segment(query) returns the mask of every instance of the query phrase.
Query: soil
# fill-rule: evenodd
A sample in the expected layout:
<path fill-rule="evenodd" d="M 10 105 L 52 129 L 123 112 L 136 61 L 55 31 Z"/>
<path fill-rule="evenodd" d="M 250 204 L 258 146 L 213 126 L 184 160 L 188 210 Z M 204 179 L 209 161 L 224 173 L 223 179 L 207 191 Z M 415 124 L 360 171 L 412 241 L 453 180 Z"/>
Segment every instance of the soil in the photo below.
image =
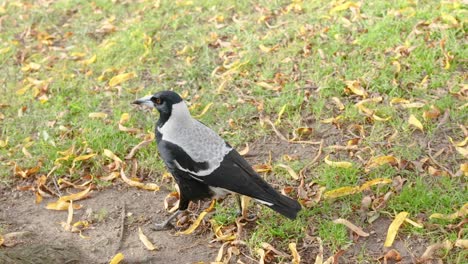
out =
<path fill-rule="evenodd" d="M 150 229 L 152 223 L 160 222 L 167 217 L 162 203 L 168 192 L 163 190 L 156 192 L 151 192 L 128 187 L 114 187 L 93 192 L 90 198 L 78 202 L 84 207 L 74 211 L 73 222 L 83 219 L 93 219 L 92 229 L 87 229 L 82 234 L 89 238 L 81 238 L 78 233 L 66 232 L 59 222 L 66 222 L 68 211 L 52 211 L 44 208 L 49 201 L 44 201 L 40 204 L 35 204 L 33 195 L 28 192 L 11 191 L 10 189 L 0 189 L 0 226 L 3 234 L 14 232 L 26 232 L 27 235 L 21 236 L 13 247 L 1 247 L 0 252 L 0 263 L 33 263 L 37 264 L 72 263 L 108 263 L 116 253 L 120 252 L 124 254 L 126 263 L 182 263 L 209 262 L 215 259 L 219 245 L 209 245 L 210 235 L 175 235 L 175 230 L 163 231 L 154 231 Z M 160 250 L 147 251 L 138 236 L 138 227 L 141 227 L 144 233 Z M 122 226 L 122 208 L 125 203 L 125 227 L 121 241 L 119 239 Z"/>

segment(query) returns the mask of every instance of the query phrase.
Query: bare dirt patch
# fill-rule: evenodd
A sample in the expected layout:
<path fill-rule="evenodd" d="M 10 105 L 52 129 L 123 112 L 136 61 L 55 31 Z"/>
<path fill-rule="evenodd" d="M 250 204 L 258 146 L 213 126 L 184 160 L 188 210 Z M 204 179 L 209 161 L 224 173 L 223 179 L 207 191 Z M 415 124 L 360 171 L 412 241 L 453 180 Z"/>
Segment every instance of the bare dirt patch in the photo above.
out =
<path fill-rule="evenodd" d="M 93 220 L 92 228 L 83 232 L 87 239 L 81 238 L 78 234 L 64 231 L 59 222 L 66 222 L 67 211 L 53 211 L 45 209 L 46 201 L 38 205 L 34 203 L 34 196 L 29 193 L 1 189 L 0 225 L 3 230 L 3 234 L 11 232 L 26 232 L 27 235 L 21 237 L 14 247 L 0 249 L 0 263 L 107 263 L 118 251 L 124 254 L 126 263 L 192 263 L 200 261 L 208 262 L 215 259 L 218 246 L 212 247 L 209 243 L 210 236 L 202 235 L 176 236 L 173 231 L 165 231 L 155 232 L 150 229 L 152 223 L 161 221 L 168 216 L 163 209 L 162 202 L 167 193 L 166 191 L 151 192 L 125 187 L 119 188 L 115 187 L 93 192 L 90 198 L 79 202 L 84 208 L 75 211 L 74 220 L 87 219 Z M 160 250 L 154 251 L 146 250 L 138 237 L 138 227 L 141 227 L 143 231 L 148 237 Z M 121 217 L 123 203 L 126 211 L 125 227 L 121 243 L 119 238 L 122 222 Z"/>

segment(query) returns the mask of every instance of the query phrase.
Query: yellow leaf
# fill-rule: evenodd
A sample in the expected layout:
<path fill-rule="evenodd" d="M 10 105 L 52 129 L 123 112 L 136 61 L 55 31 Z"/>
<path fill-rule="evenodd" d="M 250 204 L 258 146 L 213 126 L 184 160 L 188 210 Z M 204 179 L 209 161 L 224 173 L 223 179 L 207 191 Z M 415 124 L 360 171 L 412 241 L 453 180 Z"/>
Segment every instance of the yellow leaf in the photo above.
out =
<path fill-rule="evenodd" d="M 352 167 L 352 163 L 343 161 L 333 161 L 329 160 L 329 155 L 327 155 L 324 160 L 326 164 L 327 164 L 333 167 L 347 168 L 351 168 Z"/>
<path fill-rule="evenodd" d="M 357 8 L 361 7 L 360 6 L 359 4 L 351 1 L 349 1 L 342 4 L 336 6 L 332 8 L 329 12 L 331 14 L 341 11 L 343 11 L 348 9 L 352 7 Z"/>
<path fill-rule="evenodd" d="M 369 169 L 381 166 L 389 163 L 392 165 L 398 164 L 398 159 L 393 156 L 389 155 L 385 156 L 383 156 L 375 157 L 371 159 L 366 167 L 366 169 Z"/>
<path fill-rule="evenodd" d="M 0 236 L 0 246 L 2 246 L 5 240 L 3 236 L 1 234 Z"/>
<path fill-rule="evenodd" d="M 120 176 L 120 173 L 118 172 L 114 172 L 110 173 L 108 176 L 102 177 L 100 177 L 99 180 L 106 181 L 110 181 Z"/>
<path fill-rule="evenodd" d="M 436 213 L 433 214 L 428 218 L 432 219 L 437 218 L 435 219 L 452 220 L 459 218 L 468 216 L 468 203 L 465 203 L 459 210 L 451 214 L 447 215 Z"/>
<path fill-rule="evenodd" d="M 460 169 L 464 176 L 468 177 L 468 163 L 462 163 L 464 164 L 460 164 Z"/>
<path fill-rule="evenodd" d="M 333 223 L 338 224 L 342 224 L 344 225 L 353 231 L 353 232 L 362 237 L 368 237 L 369 235 L 369 233 L 365 232 L 359 227 L 357 226 L 345 219 L 340 218 L 338 219 L 333 220 Z"/>
<path fill-rule="evenodd" d="M 129 120 L 130 116 L 128 113 L 123 113 L 120 118 L 119 124 L 123 124 L 127 122 Z"/>
<path fill-rule="evenodd" d="M 124 259 L 124 255 L 121 253 L 116 254 L 114 257 L 113 257 L 109 263 L 110 264 L 118 264 Z"/>
<path fill-rule="evenodd" d="M 301 258 L 298 252 L 297 251 L 296 247 L 296 243 L 289 243 L 289 245 L 288 246 L 291 251 L 293 259 L 292 262 L 294 264 L 299 264 L 301 260 Z"/>
<path fill-rule="evenodd" d="M 408 212 L 400 212 L 395 218 L 390 225 L 387 232 L 387 236 L 384 245 L 386 247 L 391 247 L 397 234 L 400 227 L 403 222 L 404 222 L 408 215 Z"/>
<path fill-rule="evenodd" d="M 399 104 L 406 104 L 410 103 L 410 101 L 406 99 L 402 98 L 392 98 L 390 102 L 390 105 Z"/>
<path fill-rule="evenodd" d="M 415 102 L 411 103 L 407 103 L 401 104 L 401 108 L 408 109 L 417 108 L 421 108 L 425 106 L 425 103 L 419 102 Z"/>
<path fill-rule="evenodd" d="M 387 184 L 392 183 L 392 181 L 391 179 L 383 178 L 378 178 L 366 182 L 362 184 L 359 188 L 360 192 L 361 191 L 368 189 L 372 186 L 382 184 Z"/>
<path fill-rule="evenodd" d="M 331 99 L 333 100 L 335 104 L 341 112 L 342 111 L 346 108 L 345 107 L 344 105 L 338 97 L 332 97 Z"/>
<path fill-rule="evenodd" d="M 458 247 L 462 248 L 463 249 L 468 249 L 468 239 L 457 239 L 455 242 L 455 246 Z M 1 246 L 1 241 L 0 244 Z"/>
<path fill-rule="evenodd" d="M 423 225 L 420 224 L 408 218 L 405 218 L 405 222 L 406 222 L 412 225 L 417 228 L 423 228 Z"/>
<path fill-rule="evenodd" d="M 69 205 L 70 203 L 66 201 L 62 201 L 58 200 L 59 201 L 49 203 L 47 204 L 46 209 L 53 210 L 68 210 Z M 77 204 L 73 204 L 73 209 L 77 210 L 81 208 L 82 206 Z"/>
<path fill-rule="evenodd" d="M 411 114 L 408 120 L 408 123 L 413 126 L 422 131 L 423 131 L 423 126 L 421 122 L 412 114 Z"/>
<path fill-rule="evenodd" d="M 120 164 L 123 162 L 123 161 L 110 150 L 108 149 L 104 149 L 103 154 L 107 157 Z"/>
<path fill-rule="evenodd" d="M 299 180 L 299 177 L 295 171 L 289 166 L 280 163 L 280 164 L 276 165 L 279 167 L 286 169 L 292 178 L 297 180 L 298 178 Z"/>
<path fill-rule="evenodd" d="M 11 49 L 11 47 L 4 47 L 6 48 L 1 48 L 0 51 L 0 56 L 1 54 L 5 54 L 8 53 Z"/>
<path fill-rule="evenodd" d="M 205 211 L 203 211 L 198 217 L 192 225 L 187 229 L 183 231 L 179 232 L 176 233 L 178 234 L 182 234 L 187 235 L 193 233 L 200 224 L 204 217 L 206 216 L 207 212 Z"/>
<path fill-rule="evenodd" d="M 97 57 L 95 53 L 92 57 L 86 60 L 83 60 L 82 63 L 87 66 L 95 62 Z"/>
<path fill-rule="evenodd" d="M 468 142 L 468 137 L 465 137 L 465 139 L 463 141 L 459 142 L 452 141 L 454 140 L 450 137 L 448 137 L 450 142 L 456 147 L 461 147 L 465 146 Z"/>
<path fill-rule="evenodd" d="M 339 120 L 343 118 L 341 115 L 337 115 L 339 116 L 334 117 L 321 120 L 320 122 L 325 124 L 334 123 L 338 123 Z"/>
<path fill-rule="evenodd" d="M 101 112 L 92 112 L 94 113 L 89 113 L 88 117 L 91 118 L 99 118 L 103 119 L 107 118 L 108 114 Z"/>
<path fill-rule="evenodd" d="M 342 187 L 332 190 L 328 191 L 324 193 L 324 198 L 336 198 L 340 197 L 345 196 L 356 193 L 360 191 L 360 188 L 355 186 L 344 186 L 346 187 Z"/>
<path fill-rule="evenodd" d="M 147 184 L 132 180 L 128 178 L 125 174 L 123 170 L 123 168 L 121 168 L 121 170 L 120 175 L 124 182 L 125 182 L 131 186 L 136 187 L 147 190 L 152 191 L 157 191 L 159 190 L 159 186 L 157 184 L 151 183 L 147 183 Z"/>
<path fill-rule="evenodd" d="M 364 98 L 367 97 L 368 94 L 367 93 L 361 85 L 359 81 L 355 80 L 351 80 L 353 81 L 346 81 L 346 88 L 350 90 L 353 93 Z"/>
<path fill-rule="evenodd" d="M 206 114 L 206 113 L 213 104 L 213 102 L 212 102 L 208 104 L 204 107 L 204 108 L 200 114 L 195 116 L 197 118 L 199 118 Z"/>
<path fill-rule="evenodd" d="M 135 77 L 136 77 L 136 73 L 132 72 L 130 73 L 128 73 L 120 74 L 111 78 L 109 82 L 109 86 L 112 87 L 116 86 Z"/>
<path fill-rule="evenodd" d="M 278 112 L 278 117 L 275 123 L 275 125 L 277 125 L 281 123 L 281 119 L 284 112 L 285 112 L 286 108 L 288 105 L 287 103 L 283 105 L 279 113 Z"/>
<path fill-rule="evenodd" d="M 73 162 L 81 161 L 90 159 L 91 158 L 97 155 L 96 153 L 92 153 L 92 154 L 83 155 L 77 156 L 79 157 L 74 158 Z"/>
<path fill-rule="evenodd" d="M 91 191 L 91 186 L 88 187 L 88 188 L 82 191 L 77 193 L 64 196 L 60 197 L 58 201 L 65 201 L 63 202 L 70 201 L 74 201 L 83 199 L 87 197 L 89 192 Z"/>
<path fill-rule="evenodd" d="M 242 156 L 246 155 L 249 151 L 250 150 L 249 147 L 248 143 L 246 143 L 246 147 L 243 149 L 239 151 L 239 154 Z"/>
<path fill-rule="evenodd" d="M 7 146 L 8 144 L 9 138 L 8 137 L 4 140 L 0 140 L 0 148 L 3 148 Z"/>
<path fill-rule="evenodd" d="M 154 245 L 143 232 L 140 226 L 139 228 L 138 235 L 140 240 L 148 250 L 152 251 L 158 249 Z"/>
<path fill-rule="evenodd" d="M 212 201 L 209 207 L 202 212 L 192 224 L 189 228 L 183 231 L 179 232 L 176 233 L 178 234 L 182 234 L 187 235 L 193 233 L 200 224 L 201 222 L 208 212 L 212 211 L 216 202 L 216 200 L 212 200 Z"/>
<path fill-rule="evenodd" d="M 276 91 L 280 90 L 281 88 L 280 86 L 276 87 L 266 82 L 260 81 L 262 82 L 258 82 L 255 84 L 261 87 L 269 90 Z"/>

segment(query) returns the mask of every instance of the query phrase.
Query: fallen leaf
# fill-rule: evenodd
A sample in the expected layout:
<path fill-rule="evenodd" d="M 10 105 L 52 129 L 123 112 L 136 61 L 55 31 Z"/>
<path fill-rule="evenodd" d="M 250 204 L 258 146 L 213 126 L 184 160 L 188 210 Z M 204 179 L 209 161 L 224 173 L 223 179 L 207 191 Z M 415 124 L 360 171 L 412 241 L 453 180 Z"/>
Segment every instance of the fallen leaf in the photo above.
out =
<path fill-rule="evenodd" d="M 438 213 L 435 213 L 429 216 L 430 219 L 439 219 L 448 220 L 452 220 L 456 219 L 460 217 L 466 217 L 468 214 L 468 203 L 465 203 L 459 210 L 451 214 L 447 215 L 442 214 Z"/>
<path fill-rule="evenodd" d="M 359 187 L 358 187 L 344 186 L 346 187 L 342 187 L 332 190 L 328 191 L 324 193 L 324 198 L 336 198 L 353 194 L 354 194 L 360 191 Z"/>
<path fill-rule="evenodd" d="M 346 81 L 346 88 L 351 92 L 354 94 L 355 94 L 364 98 L 366 98 L 368 94 L 361 85 L 361 84 L 359 81 L 355 80 L 351 81 Z"/>
<path fill-rule="evenodd" d="M 387 252 L 384 256 L 384 263 L 387 263 L 388 260 L 392 260 L 398 262 L 400 262 L 402 259 L 401 254 L 397 251 L 395 249 L 391 249 L 391 250 Z"/>
<path fill-rule="evenodd" d="M 246 147 L 238 152 L 241 156 L 242 156 L 246 155 L 249 151 L 250 150 L 249 147 L 248 143 L 246 143 Z"/>
<path fill-rule="evenodd" d="M 94 113 L 89 113 L 88 117 L 91 118 L 98 118 L 103 119 L 107 118 L 108 114 L 101 112 L 92 112 Z"/>
<path fill-rule="evenodd" d="M 422 131 L 423 131 L 423 126 L 421 122 L 412 114 L 411 114 L 408 120 L 408 123 L 413 126 Z"/>
<path fill-rule="evenodd" d="M 283 164 L 279 163 L 281 164 L 277 164 L 277 166 L 283 168 L 287 170 L 290 175 L 293 179 L 298 180 L 299 178 L 299 176 L 297 174 L 290 166 Z"/>
<path fill-rule="evenodd" d="M 408 218 L 405 218 L 405 222 L 406 222 L 412 225 L 417 228 L 423 228 L 423 225 L 420 224 Z"/>
<path fill-rule="evenodd" d="M 274 124 L 277 125 L 281 123 L 281 120 L 282 116 L 284 113 L 288 105 L 287 103 L 283 105 L 278 114 L 277 120 L 276 120 Z"/>
<path fill-rule="evenodd" d="M 333 220 L 333 223 L 338 224 L 342 224 L 349 228 L 350 229 L 355 233 L 360 236 L 365 237 L 369 236 L 369 233 L 365 232 L 359 227 L 357 226 L 345 219 L 340 218 L 338 219 Z"/>
<path fill-rule="evenodd" d="M 157 191 L 161 188 L 156 184 L 152 183 L 143 183 L 129 179 L 125 174 L 123 168 L 121 168 L 120 175 L 123 180 L 123 181 L 131 186 L 136 187 L 147 190 L 152 191 Z"/>
<path fill-rule="evenodd" d="M 301 260 L 301 258 L 298 252 L 297 251 L 296 247 L 296 243 L 289 243 L 289 245 L 288 246 L 291 251 L 293 259 L 292 262 L 294 264 L 299 264 Z"/>
<path fill-rule="evenodd" d="M 462 248 L 463 249 L 468 249 L 468 239 L 457 239 L 455 242 L 455 246 L 458 247 Z"/>
<path fill-rule="evenodd" d="M 418 260 L 419 263 L 424 263 L 434 258 L 434 256 L 438 250 L 443 249 L 444 249 L 447 251 L 451 250 L 453 247 L 453 243 L 448 240 L 443 241 L 445 242 L 440 243 L 436 243 L 429 246 L 427 248 L 423 254 Z"/>
<path fill-rule="evenodd" d="M 387 232 L 387 236 L 384 245 L 386 247 L 391 247 L 397 234 L 399 229 L 401 225 L 404 221 L 408 215 L 408 213 L 406 212 L 400 212 L 395 218 L 390 225 Z"/>
<path fill-rule="evenodd" d="M 197 118 L 199 118 L 206 114 L 206 113 L 210 108 L 213 104 L 213 102 L 212 102 L 208 104 L 204 107 L 204 108 L 201 113 L 195 116 Z"/>
<path fill-rule="evenodd" d="M 118 264 L 124 259 L 124 255 L 121 253 L 117 253 L 111 260 L 109 263 L 110 264 Z"/>
<path fill-rule="evenodd" d="M 151 251 L 158 249 L 154 245 L 147 237 L 143 232 L 140 226 L 138 229 L 139 230 L 138 233 L 140 241 L 143 243 L 146 248 L 147 249 Z"/>
<path fill-rule="evenodd" d="M 366 166 L 367 171 L 368 170 L 390 163 L 391 165 L 395 165 L 398 164 L 398 159 L 393 156 L 389 155 L 385 156 L 383 156 L 375 157 L 370 160 Z"/>
<path fill-rule="evenodd" d="M 352 167 L 352 163 L 343 161 L 333 161 L 329 160 L 329 155 L 327 155 L 324 160 L 326 164 L 327 164 L 333 167 L 347 168 L 351 168 Z"/>
<path fill-rule="evenodd" d="M 135 77 L 136 77 L 136 73 L 132 72 L 130 73 L 126 73 L 117 75 L 111 78 L 109 82 L 109 86 L 112 87 L 116 86 Z"/>
<path fill-rule="evenodd" d="M 121 159 L 110 150 L 108 149 L 104 149 L 103 152 L 103 154 L 107 157 L 120 164 L 123 162 Z"/>
<path fill-rule="evenodd" d="M 382 184 L 388 184 L 392 183 L 392 180 L 387 178 L 378 178 L 376 179 L 370 180 L 362 184 L 359 188 L 360 192 L 361 191 L 368 189 L 372 186 Z"/>
<path fill-rule="evenodd" d="M 46 209 L 53 210 L 68 210 L 68 208 L 70 203 L 66 201 L 55 201 L 57 202 L 52 202 L 47 204 Z M 77 210 L 81 208 L 83 206 L 78 204 L 73 204 L 73 209 Z"/>
<path fill-rule="evenodd" d="M 355 8 L 359 8 L 360 6 L 360 4 L 350 1 L 346 1 L 348 2 L 343 3 L 332 8 L 329 12 L 331 14 L 346 10 L 352 7 Z"/>
<path fill-rule="evenodd" d="M 60 201 L 65 202 L 70 201 L 74 201 L 83 199 L 87 197 L 89 192 L 91 191 L 91 187 L 93 186 L 89 186 L 86 190 L 73 194 L 60 197 L 58 200 L 60 203 Z"/>
<path fill-rule="evenodd" d="M 182 234 L 187 235 L 193 233 L 200 224 L 201 222 L 208 212 L 212 211 L 214 207 L 215 201 L 216 200 L 213 200 L 210 205 L 209 208 L 205 209 L 197 218 L 192 224 L 190 227 L 183 231 L 179 232 L 176 233 L 178 234 Z"/>

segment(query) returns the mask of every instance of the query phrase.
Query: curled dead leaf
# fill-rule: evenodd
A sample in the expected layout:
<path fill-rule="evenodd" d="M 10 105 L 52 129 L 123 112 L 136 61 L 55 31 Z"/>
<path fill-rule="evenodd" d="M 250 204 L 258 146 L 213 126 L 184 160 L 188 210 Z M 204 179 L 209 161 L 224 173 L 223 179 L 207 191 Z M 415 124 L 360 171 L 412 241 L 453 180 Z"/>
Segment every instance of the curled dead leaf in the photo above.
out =
<path fill-rule="evenodd" d="M 183 231 L 179 232 L 176 233 L 178 234 L 182 234 L 187 235 L 192 233 L 197 229 L 201 222 L 208 212 L 212 211 L 214 207 L 215 201 L 216 200 L 213 200 L 210 205 L 209 208 L 205 209 L 197 218 L 189 228 Z"/>
<path fill-rule="evenodd" d="M 155 246 L 154 245 L 143 232 L 140 226 L 138 229 L 138 233 L 140 241 L 143 243 L 146 248 L 147 249 L 151 251 L 156 250 L 157 250 L 157 247 Z"/>
<path fill-rule="evenodd" d="M 333 161 L 329 160 L 329 155 L 327 155 L 324 160 L 326 164 L 327 164 L 333 167 L 347 168 L 351 168 L 352 167 L 352 163 L 343 161 Z"/>
<path fill-rule="evenodd" d="M 112 87 L 116 86 L 133 78 L 136 77 L 136 73 L 132 72 L 128 73 L 126 73 L 117 75 L 111 78 L 109 82 L 109 86 Z"/>
<path fill-rule="evenodd" d="M 107 113 L 99 112 L 92 112 L 94 113 L 89 113 L 88 117 L 91 118 L 97 118 L 104 119 L 108 117 L 108 114 Z"/>
<path fill-rule="evenodd" d="M 93 186 L 89 186 L 88 188 L 82 191 L 77 193 L 64 196 L 61 197 L 57 200 L 60 202 L 74 201 L 83 199 L 87 197 L 91 190 L 91 187 Z"/>
<path fill-rule="evenodd" d="M 288 246 L 291 251 L 293 259 L 292 258 L 292 263 L 295 264 L 299 264 L 301 260 L 301 258 L 298 252 L 297 251 L 296 247 L 296 243 L 289 243 L 289 245 Z"/>
<path fill-rule="evenodd" d="M 349 228 L 351 230 L 355 233 L 360 236 L 365 237 L 369 236 L 369 233 L 363 231 L 361 228 L 357 226 L 345 219 L 340 218 L 338 219 L 333 220 L 333 223 L 338 224 L 342 224 Z"/>
<path fill-rule="evenodd" d="M 153 183 L 143 183 L 129 179 L 125 174 L 123 168 L 121 168 L 120 175 L 123 181 L 131 186 L 147 190 L 152 191 L 157 191 L 160 189 L 158 185 Z"/>
<path fill-rule="evenodd" d="M 448 220 L 452 220 L 456 219 L 460 217 L 466 217 L 468 214 L 468 203 L 465 203 L 459 210 L 451 214 L 447 215 L 442 214 L 438 213 L 435 213 L 429 216 L 430 219 L 439 219 Z"/>
<path fill-rule="evenodd" d="M 295 171 L 289 166 L 281 163 L 280 163 L 278 164 L 277 165 L 277 166 L 282 168 L 286 169 L 289 174 L 293 179 L 298 180 L 299 178 L 299 177 Z"/>
<path fill-rule="evenodd" d="M 411 114 L 408 120 L 408 123 L 413 126 L 422 131 L 424 131 L 422 123 L 412 114 Z"/>

